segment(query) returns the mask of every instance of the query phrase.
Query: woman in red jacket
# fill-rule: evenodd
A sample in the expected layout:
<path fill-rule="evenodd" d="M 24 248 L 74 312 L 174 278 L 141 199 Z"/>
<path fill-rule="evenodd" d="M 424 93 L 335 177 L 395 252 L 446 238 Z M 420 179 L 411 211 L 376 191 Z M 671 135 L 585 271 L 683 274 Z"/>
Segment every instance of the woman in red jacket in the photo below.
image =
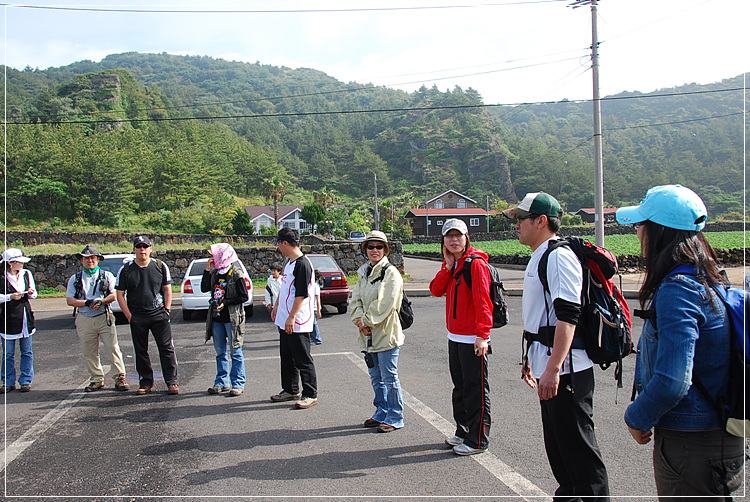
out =
<path fill-rule="evenodd" d="M 488 255 L 482 251 L 471 247 L 466 224 L 459 219 L 448 219 L 442 229 L 442 252 L 444 259 L 441 269 L 430 283 L 430 291 L 435 297 L 446 296 L 446 317 L 449 345 L 449 367 L 454 388 L 452 394 L 453 414 L 457 425 L 455 436 L 444 441 L 458 455 L 473 455 L 487 450 L 491 423 L 490 410 L 490 393 L 487 366 L 487 355 L 491 353 L 490 340 L 490 330 L 492 326 L 492 307 L 489 291 L 490 283 Z M 463 270 L 467 257 L 473 255 L 478 258 L 470 260 L 472 290 L 466 285 Z"/>

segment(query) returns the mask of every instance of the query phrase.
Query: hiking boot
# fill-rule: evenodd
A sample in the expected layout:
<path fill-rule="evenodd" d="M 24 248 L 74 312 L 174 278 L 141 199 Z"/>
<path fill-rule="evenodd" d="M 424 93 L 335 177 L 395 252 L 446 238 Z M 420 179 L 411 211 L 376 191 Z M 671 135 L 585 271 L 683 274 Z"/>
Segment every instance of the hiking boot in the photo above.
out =
<path fill-rule="evenodd" d="M 218 394 L 222 392 L 228 392 L 231 388 L 227 386 L 223 387 L 215 385 L 211 387 L 209 387 L 207 392 L 210 394 Z"/>
<path fill-rule="evenodd" d="M 31 389 L 31 385 L 29 384 L 22 384 L 20 387 L 19 391 L 22 392 L 29 392 Z"/>
<path fill-rule="evenodd" d="M 102 382 L 93 382 L 86 386 L 84 389 L 85 392 L 93 392 L 100 389 L 104 387 L 104 383 Z"/>
<path fill-rule="evenodd" d="M 446 445 L 452 447 L 457 446 L 463 444 L 464 440 L 463 438 L 457 436 L 453 436 L 453 437 L 445 439 L 445 441 L 444 441 Z"/>
<path fill-rule="evenodd" d="M 172 395 L 180 394 L 179 393 L 179 387 L 177 384 L 173 384 L 168 386 L 167 394 Z"/>
<path fill-rule="evenodd" d="M 235 396 L 233 397 L 240 396 L 244 391 L 244 389 L 242 388 L 232 388 L 230 392 L 229 393 L 230 396 Z"/>
<path fill-rule="evenodd" d="M 463 443 L 455 446 L 453 448 L 454 453 L 465 456 L 470 455 L 478 454 L 487 451 L 487 448 L 473 448 Z"/>
<path fill-rule="evenodd" d="M 125 375 L 119 375 L 115 378 L 115 382 L 114 386 L 117 391 L 127 391 L 129 390 L 129 386 L 126 382 L 125 377 Z"/>
<path fill-rule="evenodd" d="M 317 398 L 309 397 L 303 397 L 303 398 L 296 402 L 295 404 L 296 408 L 301 409 L 306 409 L 311 407 L 317 404 Z"/>
<path fill-rule="evenodd" d="M 0 394 L 4 394 L 8 392 L 10 392 L 16 389 L 15 385 L 11 386 L 4 386 L 0 387 Z"/>
<path fill-rule="evenodd" d="M 144 395 L 148 393 L 151 393 L 155 386 L 151 385 L 145 385 L 141 384 L 137 391 L 136 391 L 138 395 Z"/>
<path fill-rule="evenodd" d="M 272 395 L 270 399 L 275 402 L 282 402 L 294 400 L 299 400 L 301 397 L 301 393 L 291 394 L 285 391 L 282 391 L 278 394 Z"/>

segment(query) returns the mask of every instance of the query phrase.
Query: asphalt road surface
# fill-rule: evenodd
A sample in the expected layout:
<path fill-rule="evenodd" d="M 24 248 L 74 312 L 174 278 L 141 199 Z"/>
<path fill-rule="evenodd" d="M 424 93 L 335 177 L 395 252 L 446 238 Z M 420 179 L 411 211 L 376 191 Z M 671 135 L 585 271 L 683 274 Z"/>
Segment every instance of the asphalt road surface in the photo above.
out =
<path fill-rule="evenodd" d="M 313 498 L 346 500 L 411 498 L 443 500 L 470 497 L 522 497 L 542 501 L 557 488 L 544 454 L 538 398 L 520 379 L 520 297 L 510 297 L 512 324 L 492 333 L 493 352 L 489 367 L 493 418 L 489 453 L 459 458 L 443 445 L 443 439 L 453 433 L 443 299 L 414 297 L 415 325 L 407 331 L 399 362 L 405 405 L 405 428 L 385 435 L 361 426 L 372 415 L 372 390 L 348 315 L 328 315 L 319 322 L 324 344 L 313 347 L 319 386 L 319 405 L 299 411 L 289 403 L 272 403 L 268 398 L 280 390 L 278 336 L 267 313 L 256 305 L 256 316 L 248 320 L 248 332 L 244 345 L 248 381 L 243 396 L 207 395 L 215 374 L 214 346 L 204 343 L 204 321 L 183 321 L 178 308 L 173 311 L 173 331 L 179 366 L 181 394 L 169 397 L 158 372 L 156 393 L 136 397 L 137 380 L 128 325 L 117 326 L 131 387 L 128 393 L 115 392 L 111 378 L 100 392 L 83 393 L 87 378 L 70 310 L 37 312 L 38 333 L 34 337 L 35 374 L 32 392 L 5 394 L 4 493 L 7 499 L 55 496 L 64 501 L 86 496 L 88 500 L 148 500 L 166 496 L 184 500 L 244 500 Z M 631 356 L 625 361 L 624 388 L 617 390 L 611 370 L 596 370 L 595 423 L 614 496 L 644 496 L 642 500 L 655 500 L 650 445 L 638 446 L 629 435 L 621 417 L 629 402 L 635 358 Z M 158 356 L 152 342 L 151 358 L 159 371 Z M 633 332 L 640 333 L 639 320 Z"/>

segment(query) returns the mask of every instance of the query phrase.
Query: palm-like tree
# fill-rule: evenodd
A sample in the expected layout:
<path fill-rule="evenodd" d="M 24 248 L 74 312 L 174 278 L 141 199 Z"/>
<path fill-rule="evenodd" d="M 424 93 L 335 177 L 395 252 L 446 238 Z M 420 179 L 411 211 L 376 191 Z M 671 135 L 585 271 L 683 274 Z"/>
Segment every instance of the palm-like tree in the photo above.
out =
<path fill-rule="evenodd" d="M 262 195 L 273 202 L 274 216 L 274 224 L 278 230 L 278 203 L 283 200 L 286 193 L 286 183 L 278 177 L 275 176 L 269 179 L 265 179 L 262 184 Z"/>
<path fill-rule="evenodd" d="M 335 204 L 336 196 L 334 192 L 327 189 L 327 187 L 324 187 L 318 191 L 313 192 L 314 202 L 321 204 L 326 210 L 331 208 Z"/>

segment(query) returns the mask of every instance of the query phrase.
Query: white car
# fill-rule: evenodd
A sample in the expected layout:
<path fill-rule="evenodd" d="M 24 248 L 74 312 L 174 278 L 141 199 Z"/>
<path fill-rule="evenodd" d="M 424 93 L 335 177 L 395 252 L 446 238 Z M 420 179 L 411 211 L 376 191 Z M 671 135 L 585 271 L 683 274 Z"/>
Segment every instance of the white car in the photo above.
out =
<path fill-rule="evenodd" d="M 206 269 L 208 258 L 194 259 L 189 265 L 185 274 L 181 274 L 183 278 L 181 289 L 182 311 L 184 320 L 190 320 L 195 312 L 208 310 L 211 292 L 201 292 L 201 282 L 203 273 Z M 244 304 L 246 316 L 253 317 L 253 288 L 252 281 L 248 278 L 248 274 L 246 268 L 243 263 L 239 261 L 241 267 L 245 274 L 245 280 L 248 292 L 249 300 Z"/>
<path fill-rule="evenodd" d="M 364 231 L 353 231 L 349 233 L 348 240 L 354 242 L 362 242 L 365 240 L 366 234 Z"/>
<path fill-rule="evenodd" d="M 123 254 L 113 254 L 103 255 L 104 259 L 99 261 L 99 266 L 102 270 L 111 272 L 117 280 L 120 271 L 125 262 L 132 262 L 135 258 L 135 254 L 129 253 Z M 118 302 L 114 301 L 110 305 L 112 312 L 120 315 L 122 312 Z"/>

